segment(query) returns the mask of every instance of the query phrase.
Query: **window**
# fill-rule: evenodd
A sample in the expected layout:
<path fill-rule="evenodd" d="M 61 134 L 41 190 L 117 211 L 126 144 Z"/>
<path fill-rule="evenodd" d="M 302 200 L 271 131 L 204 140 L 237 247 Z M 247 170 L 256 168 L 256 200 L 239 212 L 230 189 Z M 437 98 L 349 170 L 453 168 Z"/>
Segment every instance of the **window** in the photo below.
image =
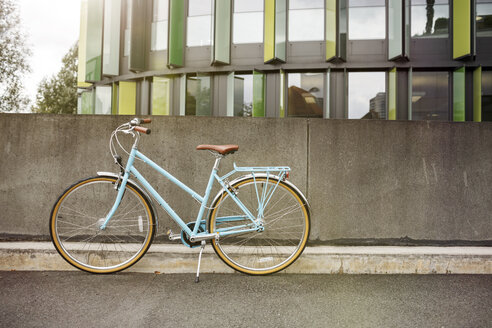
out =
<path fill-rule="evenodd" d="M 212 0 L 189 0 L 188 14 L 187 27 L 187 46 L 191 47 L 194 46 L 206 46 L 211 44 L 212 12 Z"/>
<path fill-rule="evenodd" d="M 289 41 L 307 41 L 324 40 L 324 0 L 291 0 L 289 3 Z"/>
<path fill-rule="evenodd" d="M 132 4 L 132 0 L 126 0 L 126 25 L 124 33 L 124 56 L 128 56 L 130 55 L 131 41 L 131 22 L 132 10 L 131 6 Z"/>
<path fill-rule="evenodd" d="M 210 76 L 202 76 L 198 75 L 196 76 L 188 75 L 186 78 L 186 100 L 185 115 L 208 116 L 212 115 L 211 104 L 211 80 Z"/>
<path fill-rule="evenodd" d="M 235 0 L 234 3 L 233 28 L 233 44 L 254 43 L 263 43 L 263 0 Z"/>
<path fill-rule="evenodd" d="M 253 108 L 253 74 L 236 74 L 234 77 L 234 116 L 247 117 L 251 117 Z"/>
<path fill-rule="evenodd" d="M 100 87 L 96 87 L 95 96 L 95 114 L 109 115 L 113 112 L 111 111 L 112 99 L 112 88 L 109 86 L 98 86 Z"/>
<path fill-rule="evenodd" d="M 288 94 L 287 115 L 291 117 L 323 117 L 324 99 L 323 93 L 324 87 L 324 73 L 290 73 L 287 75 L 288 83 Z"/>
<path fill-rule="evenodd" d="M 386 39 L 386 25 L 385 0 L 349 0 L 349 23 L 348 21 L 349 29 L 349 39 L 353 40 L 376 39 Z"/>
<path fill-rule="evenodd" d="M 482 94 L 481 98 L 482 106 L 482 121 L 492 121 L 492 71 L 482 71 Z"/>
<path fill-rule="evenodd" d="M 449 31 L 449 7 L 448 0 L 435 0 L 431 1 L 425 0 L 412 0 L 411 13 L 411 33 L 413 38 L 432 37 L 440 37 L 447 38 Z"/>
<path fill-rule="evenodd" d="M 171 79 L 164 77 L 153 77 L 151 92 L 151 98 L 152 102 L 151 106 L 152 110 L 152 115 L 170 115 L 170 95 Z"/>
<path fill-rule="evenodd" d="M 412 120 L 438 120 L 445 121 L 449 120 L 449 100 L 448 82 L 449 76 L 448 72 L 412 72 L 412 93 L 411 97 L 412 105 Z"/>
<path fill-rule="evenodd" d="M 477 0 L 476 5 L 476 26 L 477 36 L 481 37 L 482 36 L 492 36 L 492 0 Z"/>
<path fill-rule="evenodd" d="M 151 51 L 158 51 L 167 49 L 168 27 L 168 16 L 169 0 L 154 0 L 153 5 L 153 17 L 151 35 Z"/>
<path fill-rule="evenodd" d="M 348 72 L 348 119 L 386 119 L 386 91 L 385 72 Z"/>

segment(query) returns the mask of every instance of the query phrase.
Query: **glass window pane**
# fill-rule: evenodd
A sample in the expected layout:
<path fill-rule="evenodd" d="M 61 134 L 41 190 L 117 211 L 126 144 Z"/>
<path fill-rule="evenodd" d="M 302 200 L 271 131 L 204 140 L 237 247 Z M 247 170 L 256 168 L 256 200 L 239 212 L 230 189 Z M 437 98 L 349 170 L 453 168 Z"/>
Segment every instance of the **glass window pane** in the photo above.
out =
<path fill-rule="evenodd" d="M 449 104 L 448 100 L 449 96 L 448 85 L 448 72 L 413 72 L 412 77 L 412 120 L 436 120 L 447 121 L 449 118 Z"/>
<path fill-rule="evenodd" d="M 129 56 L 130 52 L 131 42 L 131 23 L 132 9 L 131 4 L 132 4 L 131 0 L 126 0 L 126 14 L 127 12 L 126 19 L 126 25 L 124 33 L 124 56 Z"/>
<path fill-rule="evenodd" d="M 253 75 L 253 100 L 252 117 L 265 117 L 265 74 L 254 70 Z"/>
<path fill-rule="evenodd" d="M 170 113 L 169 109 L 170 101 L 170 87 L 171 79 L 163 77 L 154 77 L 152 85 L 152 115 L 169 115 Z"/>
<path fill-rule="evenodd" d="M 386 119 L 386 97 L 385 74 L 384 72 L 348 72 L 348 119 Z"/>
<path fill-rule="evenodd" d="M 481 99 L 482 105 L 482 121 L 492 121 L 492 71 L 482 71 L 482 95 Z"/>
<path fill-rule="evenodd" d="M 355 40 L 372 39 L 386 39 L 386 25 L 385 0 L 349 0 L 349 39 Z"/>
<path fill-rule="evenodd" d="M 128 81 L 120 81 L 119 84 L 118 108 L 118 113 L 121 115 L 135 115 L 136 111 L 136 82 Z"/>
<path fill-rule="evenodd" d="M 153 21 L 155 22 L 159 21 L 168 20 L 168 0 L 154 0 L 153 7 Z"/>
<path fill-rule="evenodd" d="M 287 106 L 288 116 L 295 117 L 323 117 L 324 98 L 323 93 L 324 88 L 323 73 L 288 73 L 288 104 Z"/>
<path fill-rule="evenodd" d="M 449 23 L 449 5 L 447 0 L 437 1 L 433 4 L 428 1 L 422 0 L 417 1 L 412 1 L 411 14 L 411 33 L 413 38 L 422 37 L 448 37 Z"/>
<path fill-rule="evenodd" d="M 211 15 L 206 16 L 188 17 L 187 32 L 187 46 L 205 46 L 211 44 Z"/>
<path fill-rule="evenodd" d="M 305 9 L 303 10 L 289 10 L 289 41 L 307 41 L 324 40 L 324 9 Z"/>
<path fill-rule="evenodd" d="M 105 0 L 104 5 L 104 16 L 103 59 L 103 75 L 118 75 L 119 73 L 120 40 L 120 27 L 121 5 L 121 1 L 109 0 Z"/>
<path fill-rule="evenodd" d="M 89 91 L 91 92 L 83 92 L 81 95 L 81 105 L 80 114 L 93 114 L 93 91 Z"/>
<path fill-rule="evenodd" d="M 465 69 L 463 66 L 462 68 L 456 69 L 453 73 L 453 121 L 461 121 L 461 122 L 465 121 L 465 95 L 466 91 L 465 86 Z"/>
<path fill-rule="evenodd" d="M 246 12 L 256 12 L 263 11 L 263 4 L 264 6 L 263 0 L 235 0 L 234 3 L 234 11 L 235 13 Z"/>
<path fill-rule="evenodd" d="M 211 80 L 209 76 L 187 76 L 186 85 L 186 104 L 185 113 L 186 115 L 207 116 L 211 115 Z"/>
<path fill-rule="evenodd" d="M 108 86 L 102 86 L 96 88 L 95 96 L 95 114 L 109 115 L 111 114 L 112 94 L 112 88 Z"/>
<path fill-rule="evenodd" d="M 323 9 L 324 7 L 324 0 L 290 0 L 289 3 L 289 9 L 311 9 L 318 8 Z"/>
<path fill-rule="evenodd" d="M 492 36 L 492 0 L 477 0 L 476 9 L 477 14 L 476 19 L 476 24 L 477 36 Z"/>
<path fill-rule="evenodd" d="M 103 27 L 103 2 L 96 0 L 92 0 L 88 2 L 88 17 L 87 28 L 86 51 L 86 72 L 85 81 L 97 81 L 101 80 L 102 66 L 102 57 Z"/>
<path fill-rule="evenodd" d="M 246 43 L 263 43 L 263 12 L 251 12 L 249 13 L 235 13 L 233 20 L 233 43 L 237 44 Z"/>
<path fill-rule="evenodd" d="M 154 5 L 153 20 L 151 28 L 151 51 L 158 51 L 167 49 L 168 27 L 168 0 L 154 0 Z"/>
<path fill-rule="evenodd" d="M 252 117 L 253 101 L 253 74 L 240 74 L 234 76 L 234 116 L 247 117 Z"/>
<path fill-rule="evenodd" d="M 211 15 L 212 11 L 212 0 L 189 0 L 189 5 L 188 16 L 190 16 Z"/>

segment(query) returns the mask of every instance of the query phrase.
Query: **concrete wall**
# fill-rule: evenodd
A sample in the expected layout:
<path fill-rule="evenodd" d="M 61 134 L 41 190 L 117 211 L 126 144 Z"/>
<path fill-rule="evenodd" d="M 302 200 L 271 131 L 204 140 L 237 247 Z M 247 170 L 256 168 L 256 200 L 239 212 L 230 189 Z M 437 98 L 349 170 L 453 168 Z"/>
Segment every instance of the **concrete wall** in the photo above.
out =
<path fill-rule="evenodd" d="M 208 152 L 195 150 L 196 145 L 203 143 L 238 143 L 241 151 L 226 157 L 221 166 L 223 173 L 230 170 L 234 161 L 239 165 L 288 165 L 292 167 L 291 179 L 307 196 L 313 209 L 311 242 L 343 244 L 471 244 L 492 245 L 492 124 L 370 121 L 363 120 L 209 118 L 185 117 L 154 117 L 151 136 L 142 136 L 141 150 L 189 186 L 202 193 L 214 160 Z M 7 238 L 47 239 L 49 234 L 48 224 L 51 208 L 60 193 L 70 184 L 97 171 L 116 171 L 108 148 L 110 132 L 120 123 L 128 121 L 129 117 L 103 116 L 67 116 L 0 114 L 0 236 Z M 153 171 L 142 167 L 141 172 L 150 180 L 156 181 L 157 189 L 187 222 L 194 220 L 199 205 Z M 159 210 L 159 233 L 163 234 L 169 228 L 178 229 L 163 210 Z"/>

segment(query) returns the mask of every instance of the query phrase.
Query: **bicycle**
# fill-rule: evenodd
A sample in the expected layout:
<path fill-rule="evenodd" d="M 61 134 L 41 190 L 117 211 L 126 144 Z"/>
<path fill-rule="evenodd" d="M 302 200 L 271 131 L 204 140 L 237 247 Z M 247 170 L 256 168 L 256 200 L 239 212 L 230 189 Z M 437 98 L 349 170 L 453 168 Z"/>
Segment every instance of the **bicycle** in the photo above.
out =
<path fill-rule="evenodd" d="M 224 263 L 235 270 L 252 275 L 265 275 L 281 271 L 296 261 L 305 248 L 310 232 L 310 207 L 304 195 L 288 180 L 290 168 L 286 166 L 270 167 L 239 167 L 233 164 L 234 169 L 223 176 L 218 175 L 220 160 L 239 150 L 238 145 L 199 145 L 196 150 L 208 150 L 215 156 L 215 162 L 203 197 L 137 150 L 141 134 L 150 134 L 151 130 L 140 126 L 152 120 L 136 118 L 121 125 L 112 132 L 110 139 L 110 152 L 119 168 L 119 173 L 98 172 L 96 176 L 83 179 L 70 186 L 59 197 L 52 208 L 50 220 L 50 235 L 56 250 L 68 263 L 81 270 L 93 273 L 113 273 L 129 268 L 143 257 L 153 241 L 157 227 L 157 219 L 153 199 L 162 207 L 181 228 L 181 233 L 175 234 L 170 230 L 167 237 L 171 240 L 179 240 L 188 247 L 201 247 L 198 262 L 196 283 L 199 279 L 201 257 L 206 241 L 210 241 L 215 252 Z M 185 223 L 181 218 L 134 166 L 137 159 L 148 165 L 200 203 L 196 221 Z M 133 145 L 129 154 L 121 144 L 117 136 L 122 133 L 133 137 Z M 214 181 L 222 188 L 207 207 Z M 125 167 L 122 162 L 122 158 L 117 152 L 116 144 L 129 156 Z M 245 174 L 229 182 L 230 178 L 236 173 Z M 144 188 L 130 178 L 131 174 Z M 207 220 L 203 217 L 208 210 Z"/>

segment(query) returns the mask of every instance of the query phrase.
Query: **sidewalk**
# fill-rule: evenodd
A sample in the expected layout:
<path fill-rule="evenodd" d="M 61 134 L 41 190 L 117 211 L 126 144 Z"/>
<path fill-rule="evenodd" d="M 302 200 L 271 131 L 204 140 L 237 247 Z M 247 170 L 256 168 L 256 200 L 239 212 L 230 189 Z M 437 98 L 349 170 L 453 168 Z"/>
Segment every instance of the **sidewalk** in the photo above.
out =
<path fill-rule="evenodd" d="M 332 274 L 492 274 L 492 247 L 390 247 L 386 246 L 376 247 L 344 247 L 319 246 L 315 247 L 307 247 L 301 257 L 284 272 L 289 273 Z M 56 271 L 77 270 L 64 261 L 54 248 L 51 242 L 0 242 L 0 271 Z M 163 273 L 192 273 L 196 270 L 199 248 L 190 249 L 180 244 L 154 244 L 140 261 L 128 270 L 132 272 Z M 201 272 L 206 273 L 233 273 L 215 254 L 211 246 L 207 245 L 203 254 Z"/>

